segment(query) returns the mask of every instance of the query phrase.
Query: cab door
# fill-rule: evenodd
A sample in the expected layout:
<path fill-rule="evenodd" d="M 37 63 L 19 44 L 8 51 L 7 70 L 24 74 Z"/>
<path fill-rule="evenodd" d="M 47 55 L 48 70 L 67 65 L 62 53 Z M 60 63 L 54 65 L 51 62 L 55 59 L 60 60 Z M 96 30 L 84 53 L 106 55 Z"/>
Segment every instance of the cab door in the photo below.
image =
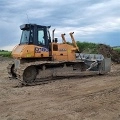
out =
<path fill-rule="evenodd" d="M 38 57 L 49 57 L 49 48 L 47 40 L 47 36 L 46 33 L 45 28 L 42 28 L 38 27 L 37 32 L 37 38 L 35 39 L 37 39 L 36 43 L 37 41 L 37 46 L 35 46 L 35 56 Z"/>

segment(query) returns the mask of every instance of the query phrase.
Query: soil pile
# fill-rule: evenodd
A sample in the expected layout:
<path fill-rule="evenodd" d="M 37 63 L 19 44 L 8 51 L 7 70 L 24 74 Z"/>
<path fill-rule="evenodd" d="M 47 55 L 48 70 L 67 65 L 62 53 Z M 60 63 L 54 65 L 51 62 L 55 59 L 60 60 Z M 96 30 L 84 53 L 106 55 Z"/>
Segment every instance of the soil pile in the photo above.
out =
<path fill-rule="evenodd" d="M 114 49 L 110 47 L 110 46 L 102 44 L 99 44 L 98 46 L 98 50 L 97 48 L 99 54 L 101 54 L 106 58 L 107 57 L 111 57 L 111 59 L 113 62 L 120 63 L 120 52 L 119 52 L 115 50 L 112 50 Z"/>

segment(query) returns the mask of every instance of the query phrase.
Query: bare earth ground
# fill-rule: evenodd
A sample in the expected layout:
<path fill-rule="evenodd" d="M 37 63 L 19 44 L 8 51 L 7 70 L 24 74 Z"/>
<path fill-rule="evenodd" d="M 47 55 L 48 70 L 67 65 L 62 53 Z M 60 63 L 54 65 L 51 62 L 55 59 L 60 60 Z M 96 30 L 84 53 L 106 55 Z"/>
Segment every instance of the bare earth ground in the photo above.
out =
<path fill-rule="evenodd" d="M 46 84 L 42 85 L 24 87 L 20 88 L 16 88 L 16 81 L 14 80 L 9 80 L 8 77 L 6 67 L 8 65 L 9 59 L 4 59 L 0 58 L 0 120 L 120 120 L 120 65 L 112 65 L 112 70 L 110 74 L 109 72 L 109 75 L 100 76 L 96 76 L 80 78 L 76 78 L 60 80 Z"/>

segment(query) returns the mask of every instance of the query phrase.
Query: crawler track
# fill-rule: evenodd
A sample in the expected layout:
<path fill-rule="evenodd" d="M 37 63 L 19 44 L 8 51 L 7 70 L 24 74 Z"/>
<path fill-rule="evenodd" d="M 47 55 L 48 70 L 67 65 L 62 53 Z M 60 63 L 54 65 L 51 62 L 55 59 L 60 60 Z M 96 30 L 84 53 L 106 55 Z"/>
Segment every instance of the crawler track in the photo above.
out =
<path fill-rule="evenodd" d="M 16 75 L 19 82 L 19 85 L 26 85 L 24 86 L 29 85 L 27 86 L 42 84 L 46 84 L 52 81 L 55 81 L 55 79 L 69 77 L 77 76 L 81 76 L 92 75 L 99 74 L 99 71 L 86 71 L 85 69 L 84 62 L 59 62 L 43 61 L 38 61 L 36 62 L 24 63 L 20 65 L 20 66 L 17 70 Z M 26 79 L 25 76 L 25 71 L 27 71 L 26 77 L 27 75 L 28 79 L 29 80 L 24 80 Z M 32 77 L 35 79 L 31 79 L 31 73 L 32 74 L 33 74 Z M 35 70 L 31 70 L 33 69 L 35 68 Z M 33 72 L 36 71 L 37 73 Z M 29 68 L 28 70 L 26 69 Z M 29 76 L 30 73 L 30 78 Z"/>

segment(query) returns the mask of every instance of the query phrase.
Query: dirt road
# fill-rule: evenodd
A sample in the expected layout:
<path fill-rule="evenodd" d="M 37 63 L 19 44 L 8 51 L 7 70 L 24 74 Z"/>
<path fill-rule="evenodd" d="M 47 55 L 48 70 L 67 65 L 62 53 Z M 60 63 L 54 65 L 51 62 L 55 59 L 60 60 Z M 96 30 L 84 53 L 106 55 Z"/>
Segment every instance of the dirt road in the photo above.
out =
<path fill-rule="evenodd" d="M 112 72 L 107 75 L 102 76 L 86 77 L 82 78 L 57 80 L 57 81 L 42 85 L 25 87 L 20 88 L 16 87 L 16 81 L 14 80 L 9 80 L 8 77 L 7 73 L 6 68 L 7 65 L 10 60 L 4 60 L 4 59 L 0 61 L 0 120 L 120 120 L 120 65 L 112 65 Z"/>

